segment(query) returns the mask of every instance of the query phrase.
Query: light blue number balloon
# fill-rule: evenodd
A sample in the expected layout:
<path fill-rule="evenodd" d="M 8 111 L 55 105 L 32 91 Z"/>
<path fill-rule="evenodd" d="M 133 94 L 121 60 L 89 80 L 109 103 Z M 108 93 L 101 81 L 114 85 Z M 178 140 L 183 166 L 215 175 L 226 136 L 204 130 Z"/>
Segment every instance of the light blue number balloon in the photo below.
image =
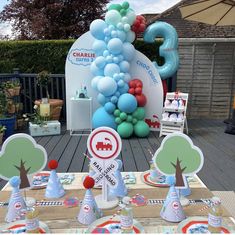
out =
<path fill-rule="evenodd" d="M 178 36 L 176 31 L 174 27 L 167 23 L 163 22 L 156 22 L 152 24 L 146 29 L 146 30 L 144 34 L 144 41 L 147 42 L 152 43 L 154 42 L 156 37 L 163 37 L 164 41 L 162 45 L 160 46 L 159 51 L 160 56 L 164 57 L 165 61 L 164 65 L 160 66 L 155 62 L 153 62 L 158 71 L 160 76 L 162 80 L 166 79 L 172 76 L 178 70 L 179 64 L 179 58 L 177 49 L 178 47 Z"/>

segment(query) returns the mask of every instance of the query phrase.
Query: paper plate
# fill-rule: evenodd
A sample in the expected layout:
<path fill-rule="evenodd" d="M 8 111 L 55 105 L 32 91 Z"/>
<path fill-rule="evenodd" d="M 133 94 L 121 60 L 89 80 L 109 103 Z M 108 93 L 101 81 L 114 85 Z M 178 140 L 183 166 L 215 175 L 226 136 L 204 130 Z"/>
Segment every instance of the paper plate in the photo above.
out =
<path fill-rule="evenodd" d="M 120 233 L 120 217 L 118 216 L 114 217 L 116 218 L 111 219 L 111 216 L 106 216 L 95 221 L 89 226 L 86 232 L 87 233 Z M 144 233 L 144 229 L 140 223 L 136 220 L 134 218 L 133 223 L 134 221 L 134 225 L 133 227 L 134 233 Z"/>
<path fill-rule="evenodd" d="M 141 174 L 141 180 L 145 183 L 151 186 L 158 187 L 169 187 L 169 185 L 164 182 L 166 181 L 162 182 L 155 182 L 150 179 L 150 170 L 146 171 Z"/>
<path fill-rule="evenodd" d="M 208 223 L 207 218 L 203 217 L 190 217 L 180 222 L 177 228 L 177 233 L 183 233 L 194 234 L 198 234 L 209 233 L 208 230 Z M 221 229 L 221 233 L 232 233 L 228 227 L 224 225 L 223 225 Z"/>
<path fill-rule="evenodd" d="M 42 173 L 38 173 L 33 176 L 32 184 L 32 188 L 30 189 L 41 189 L 46 188 L 50 175 L 50 173 L 48 172 L 40 172 Z"/>
<path fill-rule="evenodd" d="M 26 233 L 26 227 L 25 220 L 20 220 L 10 223 L 6 224 L 0 227 L 0 233 L 9 233 L 11 234 Z M 45 223 L 41 222 L 39 222 L 40 232 L 41 233 L 50 233 L 50 231 L 48 227 Z"/>

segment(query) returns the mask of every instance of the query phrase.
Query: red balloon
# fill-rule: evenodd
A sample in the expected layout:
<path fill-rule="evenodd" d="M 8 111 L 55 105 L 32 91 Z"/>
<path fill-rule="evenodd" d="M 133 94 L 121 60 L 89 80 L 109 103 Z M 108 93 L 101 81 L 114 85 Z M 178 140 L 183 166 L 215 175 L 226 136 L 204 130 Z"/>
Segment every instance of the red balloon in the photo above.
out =
<path fill-rule="evenodd" d="M 86 176 L 86 177 L 83 182 L 83 186 L 87 189 L 93 188 L 95 184 L 95 180 L 91 177 L 90 176 Z"/>
<path fill-rule="evenodd" d="M 58 161 L 53 159 L 54 160 L 50 160 L 48 164 L 49 169 L 53 170 L 57 168 L 58 166 Z"/>
<path fill-rule="evenodd" d="M 129 83 L 129 87 L 134 88 L 136 87 L 136 84 L 134 80 L 131 80 Z"/>
<path fill-rule="evenodd" d="M 141 95 L 142 93 L 142 88 L 141 87 L 137 87 L 137 89 L 136 87 L 134 91 L 136 95 Z"/>
<path fill-rule="evenodd" d="M 139 95 L 137 95 L 135 96 L 139 107 L 144 107 L 146 105 L 147 101 L 146 96 L 143 94 Z"/>
<path fill-rule="evenodd" d="M 135 94 L 135 88 L 130 88 L 128 92 L 129 93 L 133 95 Z"/>
<path fill-rule="evenodd" d="M 141 23 L 139 27 L 139 29 L 142 33 L 144 31 L 146 27 L 145 24 Z"/>
<path fill-rule="evenodd" d="M 143 87 L 143 84 L 141 80 L 139 79 L 135 79 L 131 80 L 136 83 L 134 84 L 140 83 Z"/>
<path fill-rule="evenodd" d="M 143 86 L 143 84 L 139 82 L 137 84 L 136 82 L 136 87 L 138 87 L 142 88 Z"/>

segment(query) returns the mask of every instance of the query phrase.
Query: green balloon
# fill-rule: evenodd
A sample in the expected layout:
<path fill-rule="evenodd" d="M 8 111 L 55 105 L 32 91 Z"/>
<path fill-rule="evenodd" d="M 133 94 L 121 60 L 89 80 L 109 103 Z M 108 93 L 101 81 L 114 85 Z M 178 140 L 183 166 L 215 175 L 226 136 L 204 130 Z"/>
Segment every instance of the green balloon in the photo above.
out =
<path fill-rule="evenodd" d="M 120 12 L 120 11 L 122 8 L 123 7 L 119 4 L 112 4 L 108 7 L 108 11 L 112 10 L 116 10 Z"/>
<path fill-rule="evenodd" d="M 116 116 L 115 121 L 117 124 L 121 124 L 122 122 L 121 118 L 119 117 L 117 117 Z"/>
<path fill-rule="evenodd" d="M 132 122 L 132 118 L 133 120 L 132 115 L 127 115 L 127 117 L 126 121 L 128 122 Z"/>
<path fill-rule="evenodd" d="M 132 119 L 132 124 L 134 125 L 139 121 L 135 118 Z"/>
<path fill-rule="evenodd" d="M 126 120 L 127 118 L 127 114 L 124 112 L 123 111 L 120 115 L 121 120 Z"/>
<path fill-rule="evenodd" d="M 132 114 L 133 117 L 139 120 L 143 120 L 145 116 L 145 109 L 142 107 L 138 107 Z"/>
<path fill-rule="evenodd" d="M 148 135 L 150 131 L 149 127 L 146 122 L 142 121 L 138 121 L 136 125 L 134 127 L 134 132 L 136 136 L 140 137 L 144 137 L 148 136 Z"/>
<path fill-rule="evenodd" d="M 120 12 L 121 16 L 125 16 L 127 14 L 127 10 L 123 9 L 121 9 Z"/>
<path fill-rule="evenodd" d="M 129 7 L 129 3 L 126 1 L 122 3 L 122 6 L 124 9 L 128 9 Z"/>
<path fill-rule="evenodd" d="M 132 124 L 127 122 L 122 122 L 119 126 L 118 124 L 117 131 L 119 134 L 121 138 L 129 138 L 133 133 L 133 131 L 134 129 Z"/>
<path fill-rule="evenodd" d="M 119 117 L 121 112 L 119 111 L 121 110 L 117 109 L 114 111 L 114 116 L 117 117 Z"/>

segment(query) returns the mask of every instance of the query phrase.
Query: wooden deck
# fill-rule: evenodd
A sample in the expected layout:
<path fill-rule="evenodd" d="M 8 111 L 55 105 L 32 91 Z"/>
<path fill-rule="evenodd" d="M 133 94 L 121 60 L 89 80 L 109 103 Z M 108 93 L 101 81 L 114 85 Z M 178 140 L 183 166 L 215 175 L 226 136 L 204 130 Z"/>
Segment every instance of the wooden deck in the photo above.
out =
<path fill-rule="evenodd" d="M 203 168 L 198 175 L 210 190 L 221 191 L 235 191 L 235 136 L 226 134 L 224 132 L 225 125 L 222 121 L 214 120 L 189 120 L 189 135 L 192 139 L 195 145 L 199 147 L 204 154 L 205 160 Z M 63 126 L 61 135 L 57 136 L 39 137 L 35 138 L 38 143 L 45 147 L 47 151 L 49 160 L 54 159 L 58 160 L 59 162 L 58 172 L 87 172 L 89 160 L 82 155 L 87 152 L 86 144 L 87 136 L 70 136 L 65 126 Z M 159 138 L 159 132 L 151 132 L 148 138 L 140 138 L 122 139 L 122 151 L 119 157 L 121 158 L 124 164 L 123 171 L 144 171 L 149 169 L 149 162 L 151 156 L 148 150 L 149 149 L 154 153 L 159 146 L 163 138 L 164 137 Z M 4 181 L 0 181 L 0 185 L 4 185 Z"/>

